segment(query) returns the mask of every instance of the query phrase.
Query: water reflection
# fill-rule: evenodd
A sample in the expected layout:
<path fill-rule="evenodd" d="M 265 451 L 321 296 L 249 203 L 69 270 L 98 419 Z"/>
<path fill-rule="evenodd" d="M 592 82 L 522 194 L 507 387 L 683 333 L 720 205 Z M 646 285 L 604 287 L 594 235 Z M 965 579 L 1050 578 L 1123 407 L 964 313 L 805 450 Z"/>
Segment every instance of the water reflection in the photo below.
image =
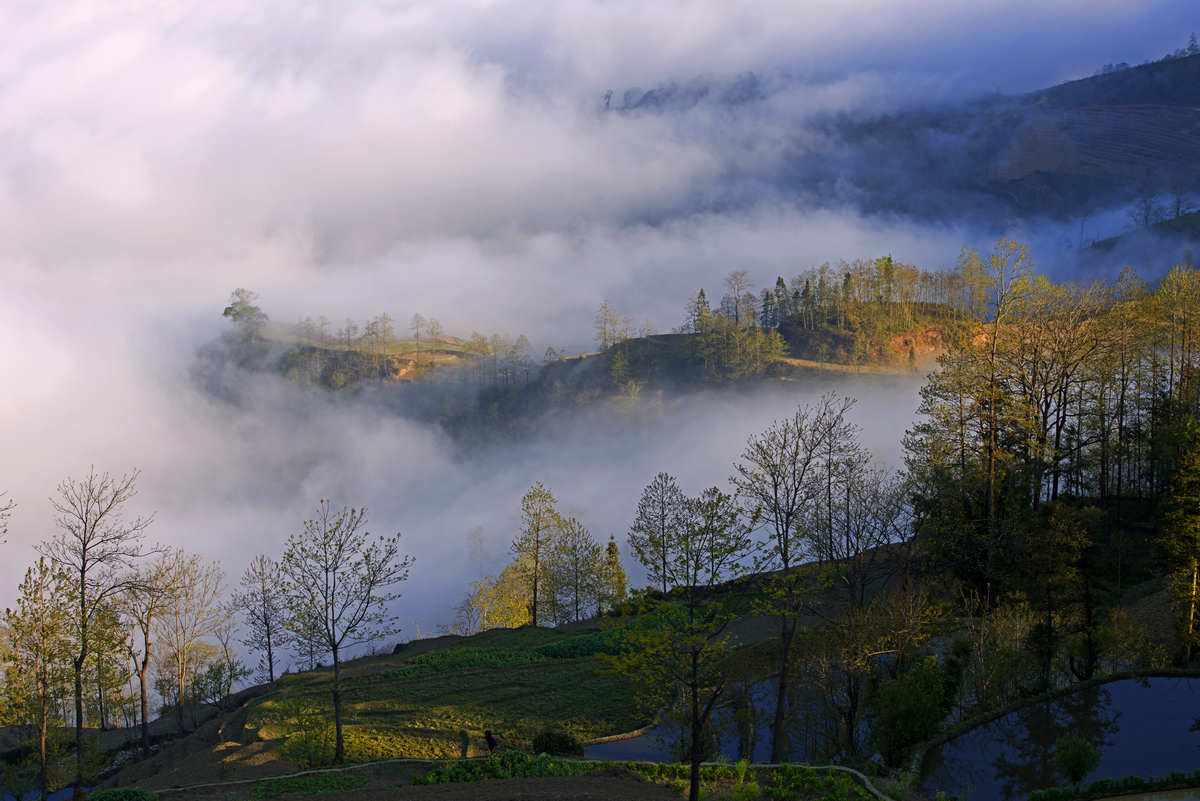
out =
<path fill-rule="evenodd" d="M 1197 715 L 1200 681 L 1162 678 L 1145 681 L 1124 681 L 1073 693 L 1051 703 L 1031 706 L 961 736 L 930 756 L 924 787 L 931 795 L 940 790 L 966 801 L 1008 801 L 1027 797 L 1031 791 L 1065 783 L 1055 764 L 1055 743 L 1065 734 L 1080 734 L 1095 744 L 1102 755 L 1099 767 L 1086 781 L 1135 775 L 1154 777 L 1177 771 L 1191 771 L 1200 766 L 1200 737 L 1190 727 Z"/>

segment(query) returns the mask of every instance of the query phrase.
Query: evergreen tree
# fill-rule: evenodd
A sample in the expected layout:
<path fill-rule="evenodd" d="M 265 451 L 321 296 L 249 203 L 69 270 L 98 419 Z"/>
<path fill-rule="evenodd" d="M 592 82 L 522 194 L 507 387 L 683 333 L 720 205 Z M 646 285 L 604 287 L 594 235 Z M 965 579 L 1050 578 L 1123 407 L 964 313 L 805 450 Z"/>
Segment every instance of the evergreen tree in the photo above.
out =
<path fill-rule="evenodd" d="M 556 500 L 552 493 L 537 481 L 522 498 L 521 507 L 522 527 L 512 544 L 512 549 L 526 578 L 528 595 L 527 600 L 532 625 L 536 627 L 542 619 L 541 613 L 550 596 L 547 592 L 549 581 L 548 563 L 552 555 L 559 530 L 559 518 L 556 508 Z"/>
<path fill-rule="evenodd" d="M 761 297 L 759 317 L 760 325 L 765 329 L 772 329 L 778 327 L 778 318 L 774 293 L 770 290 L 764 288 L 761 293 Z"/>
<path fill-rule="evenodd" d="M 621 563 L 618 545 L 611 535 L 605 550 L 604 565 L 604 584 L 602 602 L 606 609 L 611 609 L 625 600 L 627 593 L 627 577 Z"/>

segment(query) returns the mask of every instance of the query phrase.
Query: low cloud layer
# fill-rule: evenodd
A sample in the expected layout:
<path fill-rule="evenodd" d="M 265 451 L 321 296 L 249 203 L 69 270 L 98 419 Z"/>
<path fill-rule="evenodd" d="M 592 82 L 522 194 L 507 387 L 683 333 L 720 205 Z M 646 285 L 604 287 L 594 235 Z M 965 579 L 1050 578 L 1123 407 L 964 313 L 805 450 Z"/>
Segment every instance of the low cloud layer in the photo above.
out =
<path fill-rule="evenodd" d="M 998 90 L 1014 93 L 1089 73 L 1105 61 L 1150 59 L 1178 45 L 1191 2 L 1002 1 L 947 5 L 901 0 L 862 3 L 590 2 L 238 3 L 7 3 L 0 12 L 7 44 L 0 56 L 0 483 L 20 504 L 0 571 L 0 604 L 6 604 L 36 541 L 51 533 L 47 498 L 60 478 L 88 470 L 144 470 L 140 507 L 159 510 L 154 537 L 201 550 L 237 574 L 252 551 L 274 549 L 321 497 L 371 506 L 376 530 L 402 530 L 419 561 L 402 614 L 410 627 L 444 621 L 452 601 L 442 590 L 471 578 L 461 559 L 464 532 L 481 526 L 494 560 L 503 558 L 521 494 L 532 480 L 546 480 L 599 535 L 623 531 L 641 484 L 659 469 L 678 470 L 691 490 L 724 479 L 744 437 L 816 390 L 693 397 L 644 430 L 595 419 L 484 454 L 452 450 L 438 430 L 263 379 L 243 405 L 232 406 L 199 390 L 189 376 L 194 352 L 221 331 L 220 308 L 235 285 L 256 289 L 274 318 L 427 314 L 455 333 L 503 330 L 574 350 L 589 345 L 592 312 L 602 299 L 663 331 L 679 323 L 685 296 L 737 267 L 766 282 L 822 261 L 884 254 L 930 266 L 950 265 L 962 244 L 983 244 L 1007 223 L 983 229 L 974 220 L 912 221 L 858 210 L 842 191 L 799 199 L 777 189 L 777 171 L 788 158 L 824 145 L 804 121 L 829 112 L 876 113 Z M 604 93 L 701 82 L 727 86 L 753 74 L 767 95 L 752 108 L 700 107 L 686 114 L 606 113 Z M 915 404 L 915 386 L 856 385 L 873 445 L 890 454 Z M 1036 234 L 1051 244 L 1070 235 L 1052 228 Z"/>

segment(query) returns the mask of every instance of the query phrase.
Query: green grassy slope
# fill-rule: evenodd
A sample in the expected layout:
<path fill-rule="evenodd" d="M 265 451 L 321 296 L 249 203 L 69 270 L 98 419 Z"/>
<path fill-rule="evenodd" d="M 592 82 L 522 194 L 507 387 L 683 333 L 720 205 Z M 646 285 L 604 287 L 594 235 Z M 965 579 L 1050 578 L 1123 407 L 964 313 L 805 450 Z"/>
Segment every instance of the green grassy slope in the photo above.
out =
<path fill-rule="evenodd" d="M 526 745 L 541 729 L 563 728 L 582 741 L 633 729 L 643 724 L 632 704 L 625 679 L 606 671 L 597 655 L 605 648 L 606 636 L 597 630 L 570 632 L 542 629 L 493 630 L 470 638 L 444 638 L 431 647 L 414 646 L 394 655 L 368 657 L 350 662 L 344 667 L 348 756 L 353 762 L 396 757 L 435 758 L 458 756 L 460 731 L 467 731 L 474 749 L 482 749 L 483 730 L 491 729 L 509 745 Z M 322 671 L 285 676 L 276 690 L 250 709 L 246 725 L 263 739 L 285 739 L 284 753 L 302 764 L 301 743 L 327 737 L 331 672 Z"/>

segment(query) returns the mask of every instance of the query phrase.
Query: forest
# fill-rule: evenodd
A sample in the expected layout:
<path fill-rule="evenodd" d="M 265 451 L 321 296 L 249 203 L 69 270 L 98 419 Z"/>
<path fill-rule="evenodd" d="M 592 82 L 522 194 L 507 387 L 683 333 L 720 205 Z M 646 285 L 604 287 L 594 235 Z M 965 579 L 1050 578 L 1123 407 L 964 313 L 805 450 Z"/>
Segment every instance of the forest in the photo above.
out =
<path fill-rule="evenodd" d="M 668 464 L 646 484 L 624 534 L 599 540 L 581 519 L 560 512 L 551 486 L 572 477 L 550 476 L 524 494 L 509 561 L 467 588 L 443 634 L 463 641 L 460 658 L 519 665 L 542 659 L 579 658 L 627 691 L 632 717 L 674 721 L 687 774 L 677 779 L 693 801 L 705 787 L 704 765 L 720 751 L 716 727 L 730 709 L 743 759 L 754 757 L 755 717 L 763 718 L 770 763 L 792 762 L 798 752 L 871 773 L 897 798 L 919 797 L 918 759 L 928 741 L 1029 699 L 1111 676 L 1196 671 L 1200 600 L 1200 270 L 1182 264 L 1151 285 L 1128 269 L 1113 282 L 1056 283 L 1036 274 L 1026 246 L 1003 239 L 986 255 L 967 250 L 953 271 L 925 271 L 884 258 L 812 270 L 754 293 L 746 272 L 732 272 L 715 310 L 699 290 L 675 335 L 713 382 L 763 376 L 810 332 L 848 333 L 849 358 L 870 358 L 891 336 L 937 324 L 942 349 L 925 379 L 916 420 L 903 437 L 903 464 L 885 464 L 863 443 L 852 397 L 830 393 L 747 437 L 722 486 L 682 488 Z M 140 473 L 93 472 L 62 480 L 52 501 L 51 535 L 40 542 L 0 633 L 0 719 L 5 725 L 6 787 L 89 787 L 119 770 L 95 732 L 135 730 L 121 760 L 136 762 L 239 703 L 243 686 L 274 685 L 286 697 L 303 673 L 317 675 L 329 737 L 303 753 L 309 767 L 364 761 L 363 736 L 388 737 L 357 710 L 365 686 L 350 669 L 363 654 L 389 654 L 396 637 L 400 589 L 422 556 L 407 553 L 400 534 L 371 534 L 367 510 L 321 498 L 276 553 L 260 553 L 230 582 L 224 566 L 191 552 L 154 545 L 155 518 L 132 514 Z M 473 355 L 460 369 L 499 384 L 528 382 L 566 357 L 551 352 L 540 369 L 526 364 L 527 344 L 500 337 L 454 340 L 423 318 L 414 321 L 412 344 Z M 356 334 L 350 325 L 327 337 L 321 324 L 288 328 L 290 355 L 353 352 L 379 361 L 411 349 L 380 316 Z M 632 344 L 667 335 L 640 334 L 605 303 L 596 317 L 597 342 L 610 380 L 626 388 L 643 374 Z M 226 309 L 228 346 L 249 366 L 281 337 L 250 293 L 239 289 Z M 585 643 L 498 651 L 467 644 L 491 631 L 592 631 Z M 556 727 L 515 737 L 527 749 L 582 751 L 565 719 Z M 398 677 L 428 675 L 410 645 L 396 648 Z M 313 723 L 275 721 L 279 740 L 308 744 Z M 769 710 L 756 708 L 747 687 L 772 676 L 775 696 Z M 1063 734 L 1057 750 L 1093 761 L 1095 746 Z M 19 500 L 0 495 L 0 541 L 4 538 Z M 646 578 L 645 586 L 631 587 L 626 570 Z"/>

